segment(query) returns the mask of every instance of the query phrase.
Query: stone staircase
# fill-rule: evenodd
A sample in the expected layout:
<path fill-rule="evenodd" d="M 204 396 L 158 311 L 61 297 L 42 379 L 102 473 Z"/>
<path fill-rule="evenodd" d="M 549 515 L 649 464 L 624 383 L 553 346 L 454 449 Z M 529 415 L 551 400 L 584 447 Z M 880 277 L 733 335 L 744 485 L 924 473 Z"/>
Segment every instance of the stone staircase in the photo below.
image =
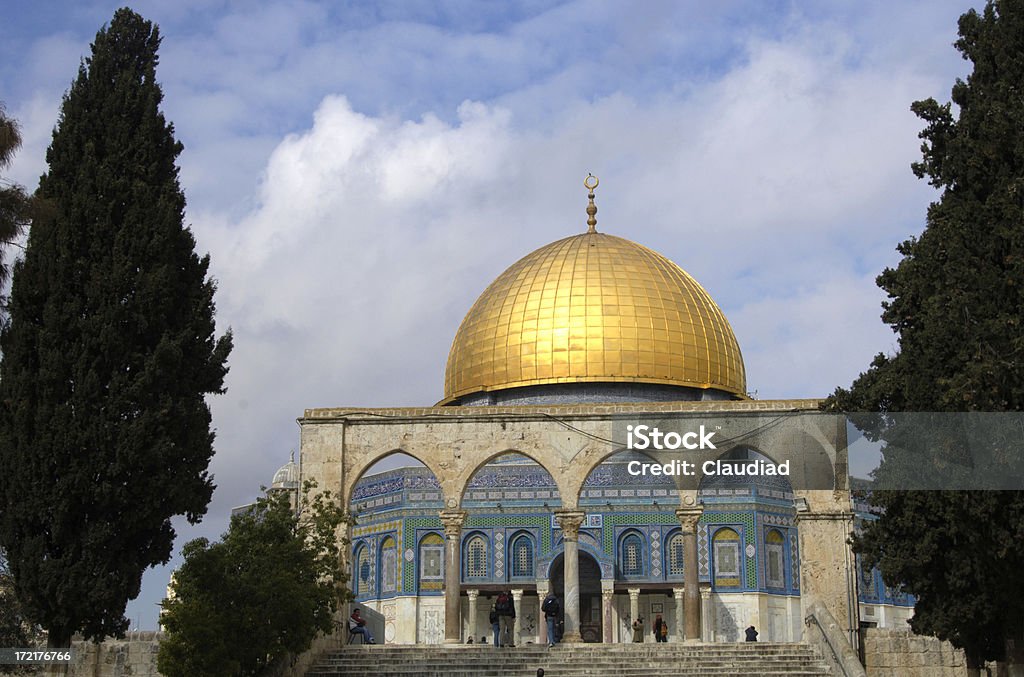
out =
<path fill-rule="evenodd" d="M 353 645 L 328 653 L 307 673 L 307 677 L 335 677 L 341 675 L 366 677 L 535 677 L 537 668 L 544 667 L 546 677 L 621 677 L 774 676 L 815 677 L 830 674 L 829 668 L 811 646 L 803 644 L 751 643 L 688 645 L 667 643 L 640 644 L 590 644 L 558 645 L 551 649 L 536 645 L 497 649 L 484 645 Z"/>

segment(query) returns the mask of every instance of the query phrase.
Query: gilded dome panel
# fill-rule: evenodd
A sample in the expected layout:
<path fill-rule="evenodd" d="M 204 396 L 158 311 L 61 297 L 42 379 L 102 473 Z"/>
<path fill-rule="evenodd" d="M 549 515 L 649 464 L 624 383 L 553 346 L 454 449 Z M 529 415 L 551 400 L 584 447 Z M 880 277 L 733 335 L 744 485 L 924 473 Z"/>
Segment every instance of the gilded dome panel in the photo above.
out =
<path fill-rule="evenodd" d="M 483 292 L 464 319 L 456 335 L 447 362 L 444 403 L 470 394 L 539 384 L 585 382 L 638 382 L 716 389 L 744 398 L 746 390 L 744 366 L 738 344 L 725 316 L 703 288 L 683 270 L 664 257 L 634 242 L 603 233 L 591 232 L 565 238 L 534 251 L 511 266 Z"/>

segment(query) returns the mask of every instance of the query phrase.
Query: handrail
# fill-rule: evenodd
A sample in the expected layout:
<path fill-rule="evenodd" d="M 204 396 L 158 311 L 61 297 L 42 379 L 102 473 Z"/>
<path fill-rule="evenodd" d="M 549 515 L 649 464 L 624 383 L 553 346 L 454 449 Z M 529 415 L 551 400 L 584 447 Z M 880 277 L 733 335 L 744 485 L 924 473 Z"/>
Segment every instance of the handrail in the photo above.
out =
<path fill-rule="evenodd" d="M 809 629 L 813 626 L 817 631 L 808 633 L 810 641 L 822 648 L 825 660 L 832 666 L 837 674 L 846 677 L 866 677 L 865 670 L 853 648 L 844 637 L 834 617 L 824 606 L 817 602 L 813 602 L 808 605 L 804 623 Z"/>

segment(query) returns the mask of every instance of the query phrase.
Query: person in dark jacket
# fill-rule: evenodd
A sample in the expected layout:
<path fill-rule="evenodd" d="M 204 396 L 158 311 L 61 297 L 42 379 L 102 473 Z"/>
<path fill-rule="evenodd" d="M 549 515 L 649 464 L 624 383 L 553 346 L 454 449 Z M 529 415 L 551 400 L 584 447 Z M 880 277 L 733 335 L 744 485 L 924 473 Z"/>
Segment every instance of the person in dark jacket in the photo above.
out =
<path fill-rule="evenodd" d="M 747 642 L 757 642 L 758 634 L 759 634 L 754 626 L 752 625 L 745 629 L 745 637 Z"/>
<path fill-rule="evenodd" d="M 495 605 L 493 605 L 489 615 L 489 620 L 491 624 L 493 633 L 493 642 L 495 647 L 500 647 L 499 635 L 500 633 L 500 625 L 499 616 Z"/>
<path fill-rule="evenodd" d="M 501 635 L 504 640 L 506 646 L 515 646 L 514 629 L 514 623 L 516 616 L 513 595 L 508 591 L 502 591 L 498 596 L 495 605 L 501 624 Z"/>
<path fill-rule="evenodd" d="M 546 623 L 549 648 L 554 646 L 556 639 L 555 629 L 560 609 L 560 605 L 557 598 L 553 592 L 549 592 L 543 601 L 541 609 L 544 614 Z"/>

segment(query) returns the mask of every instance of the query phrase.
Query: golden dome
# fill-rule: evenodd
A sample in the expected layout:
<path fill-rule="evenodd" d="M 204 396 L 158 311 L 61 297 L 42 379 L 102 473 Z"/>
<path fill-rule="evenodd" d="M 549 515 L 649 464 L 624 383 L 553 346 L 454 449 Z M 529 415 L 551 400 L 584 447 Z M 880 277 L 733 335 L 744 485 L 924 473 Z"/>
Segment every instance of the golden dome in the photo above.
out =
<path fill-rule="evenodd" d="M 543 384 L 624 382 L 662 384 L 720 390 L 746 398 L 745 371 L 740 349 L 728 321 L 706 291 L 688 274 L 664 256 L 628 240 L 596 231 L 560 239 L 527 255 L 502 273 L 479 297 L 459 327 L 448 358 L 443 405 L 470 394 Z"/>

